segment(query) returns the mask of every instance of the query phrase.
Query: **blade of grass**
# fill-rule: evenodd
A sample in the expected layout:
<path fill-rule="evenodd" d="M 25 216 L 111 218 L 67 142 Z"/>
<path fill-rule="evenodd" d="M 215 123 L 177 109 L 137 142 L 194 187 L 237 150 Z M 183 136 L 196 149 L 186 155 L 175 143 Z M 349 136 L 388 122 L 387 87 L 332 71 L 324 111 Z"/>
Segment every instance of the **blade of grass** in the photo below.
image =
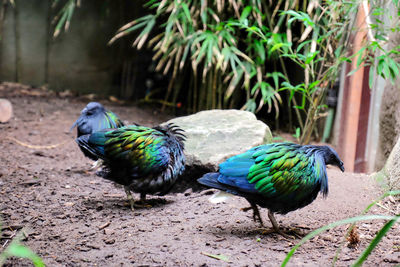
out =
<path fill-rule="evenodd" d="M 282 267 L 286 266 L 290 259 L 293 255 L 294 253 L 299 247 L 312 238 L 329 229 L 331 229 L 341 225 L 347 224 L 359 221 L 376 220 L 392 220 L 396 218 L 396 216 L 380 215 L 366 215 L 362 216 L 359 216 L 345 219 L 331 223 L 313 231 L 306 236 L 297 244 L 291 249 L 283 261 L 281 265 L 281 267 Z"/>
<path fill-rule="evenodd" d="M 378 245 L 381 240 L 392 227 L 400 218 L 400 215 L 396 215 L 395 218 L 387 222 L 380 230 L 377 234 L 375 238 L 370 242 L 369 246 L 365 249 L 357 260 L 352 266 L 356 267 L 360 267 L 370 254 L 374 248 Z"/>

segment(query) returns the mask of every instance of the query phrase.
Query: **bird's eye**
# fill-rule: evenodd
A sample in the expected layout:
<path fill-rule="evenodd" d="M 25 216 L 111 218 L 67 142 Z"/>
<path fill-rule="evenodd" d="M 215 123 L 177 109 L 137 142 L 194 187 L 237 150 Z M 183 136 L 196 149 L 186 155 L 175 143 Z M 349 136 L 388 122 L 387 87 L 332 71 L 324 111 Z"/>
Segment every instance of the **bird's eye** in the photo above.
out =
<path fill-rule="evenodd" d="M 91 111 L 88 111 L 86 114 L 89 116 L 93 114 Z"/>

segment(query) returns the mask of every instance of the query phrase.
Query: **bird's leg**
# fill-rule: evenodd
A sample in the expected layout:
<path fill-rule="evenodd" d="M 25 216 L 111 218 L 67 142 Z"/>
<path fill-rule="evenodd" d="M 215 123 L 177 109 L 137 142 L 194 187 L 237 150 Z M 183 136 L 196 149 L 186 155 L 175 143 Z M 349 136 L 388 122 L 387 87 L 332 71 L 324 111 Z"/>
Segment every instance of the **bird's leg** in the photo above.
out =
<path fill-rule="evenodd" d="M 269 209 L 268 214 L 268 216 L 271 222 L 273 227 L 273 231 L 271 231 L 279 234 L 286 238 L 291 239 L 295 238 L 294 237 L 285 233 L 280 229 L 278 224 L 274 216 L 273 211 L 272 213 Z M 295 233 L 293 234 L 297 237 L 298 237 Z M 264 233 L 266 233 L 265 231 Z"/>
<path fill-rule="evenodd" d="M 152 206 L 153 205 L 147 204 L 146 203 L 146 193 L 140 193 L 140 197 L 141 205 L 142 208 L 151 208 Z"/>
<path fill-rule="evenodd" d="M 140 193 L 140 199 L 143 204 L 146 202 L 146 193 Z"/>
<path fill-rule="evenodd" d="M 251 206 L 250 207 L 242 208 L 241 210 L 246 212 L 247 211 L 251 209 L 253 210 L 253 219 L 256 223 L 257 221 L 257 219 L 260 223 L 262 228 L 264 226 L 259 210 L 257 206 L 254 202 L 248 200 Z"/>
<path fill-rule="evenodd" d="M 127 194 L 128 198 L 129 202 L 130 200 L 131 209 L 134 210 L 134 208 L 151 208 L 152 206 L 148 204 L 146 204 L 146 195 L 145 193 L 141 193 L 140 196 L 140 201 L 135 201 L 132 196 L 131 194 L 128 186 L 124 186 L 126 194 Z M 138 203 L 139 202 L 141 203 Z"/>
<path fill-rule="evenodd" d="M 127 198 L 130 203 L 131 210 L 134 211 L 135 206 L 135 202 L 133 198 L 130 190 L 128 186 L 124 186 L 124 189 L 127 196 Z"/>
<path fill-rule="evenodd" d="M 275 231 L 279 233 L 280 231 L 279 225 L 278 224 L 272 212 L 269 209 L 268 214 L 268 216 L 270 220 Z"/>
<path fill-rule="evenodd" d="M 293 237 L 283 232 L 279 227 L 278 223 L 277 223 L 275 218 L 272 212 L 270 210 L 268 213 L 268 216 L 272 224 L 275 231 L 280 234 L 287 238 L 290 236 L 291 237 Z M 287 230 L 288 233 L 300 239 L 305 235 L 293 228 L 290 228 L 288 232 Z"/>
<path fill-rule="evenodd" d="M 142 208 L 151 208 L 152 206 L 150 204 L 146 204 L 146 193 L 140 193 L 140 204 L 135 204 L 135 207 Z"/>

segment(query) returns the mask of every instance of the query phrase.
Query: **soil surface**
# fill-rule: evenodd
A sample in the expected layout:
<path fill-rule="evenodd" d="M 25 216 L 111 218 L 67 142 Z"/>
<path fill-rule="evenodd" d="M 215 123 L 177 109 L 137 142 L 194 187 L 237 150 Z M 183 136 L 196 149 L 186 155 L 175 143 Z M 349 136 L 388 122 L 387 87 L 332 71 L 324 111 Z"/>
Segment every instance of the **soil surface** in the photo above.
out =
<path fill-rule="evenodd" d="M 164 197 L 149 196 L 151 207 L 131 211 L 122 188 L 98 177 L 89 170 L 92 162 L 84 157 L 74 141 L 75 131 L 69 132 L 70 127 L 89 100 L 27 87 L 11 84 L 0 84 L 0 96 L 12 101 L 15 116 L 8 123 L 0 124 L 0 216 L 2 231 L 0 238 L 0 253 L 9 244 L 12 237 L 23 230 L 25 238 L 23 242 L 39 255 L 48 266 L 279 266 L 289 251 L 300 239 L 287 239 L 279 235 L 264 233 L 252 219 L 252 211 L 245 212 L 240 209 L 249 205 L 243 198 L 235 197 L 225 203 L 213 204 L 207 201 L 214 190 L 197 191 L 187 187 L 184 192 L 171 193 Z M 309 206 L 285 215 L 275 215 L 281 227 L 293 227 L 305 233 L 332 222 L 360 214 L 367 205 L 381 194 L 380 187 L 367 175 L 341 172 L 333 168 L 328 170 L 330 192 L 326 199 L 319 197 Z M 348 266 L 359 256 L 385 222 L 381 220 L 359 222 L 356 227 L 359 240 L 353 248 L 348 246 L 349 242 L 343 238 L 349 225 L 341 226 L 323 233 L 300 247 L 289 263 L 290 266 L 329 266 L 338 248 L 342 247 L 337 266 Z M 398 223 L 370 255 L 365 266 L 394 266 L 400 263 L 400 231 Z M 114 102 L 100 101 L 124 120 L 150 126 L 157 124 L 171 117 L 149 109 L 119 105 Z M 399 203 L 392 198 L 383 201 L 371 210 L 370 214 L 399 214 Z M 7 266 L 32 266 L 28 260 L 13 258 L 7 261 Z M 266 227 L 270 227 L 266 209 L 261 209 Z M 225 260 L 211 258 L 209 254 L 226 256 Z"/>

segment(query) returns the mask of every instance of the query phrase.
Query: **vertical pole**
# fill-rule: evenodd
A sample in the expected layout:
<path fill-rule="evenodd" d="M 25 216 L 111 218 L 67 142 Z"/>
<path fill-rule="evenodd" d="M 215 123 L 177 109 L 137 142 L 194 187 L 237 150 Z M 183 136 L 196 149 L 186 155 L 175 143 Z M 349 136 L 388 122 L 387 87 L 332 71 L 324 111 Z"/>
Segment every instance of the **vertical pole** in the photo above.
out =
<path fill-rule="evenodd" d="M 350 78 L 349 87 L 347 88 L 348 92 L 348 97 L 345 101 L 347 106 L 347 112 L 343 127 L 344 141 L 343 148 L 344 152 L 342 156 L 346 170 L 350 171 L 354 171 L 355 160 L 356 158 L 357 140 L 360 112 L 364 73 L 364 67 L 360 67 Z M 365 23 L 366 15 L 361 5 L 360 5 L 357 16 L 356 23 L 356 27 L 358 30 L 355 34 L 353 41 L 353 54 L 361 49 L 362 44 L 366 37 Z M 351 71 L 357 68 L 357 59 L 354 59 L 351 64 Z"/>

